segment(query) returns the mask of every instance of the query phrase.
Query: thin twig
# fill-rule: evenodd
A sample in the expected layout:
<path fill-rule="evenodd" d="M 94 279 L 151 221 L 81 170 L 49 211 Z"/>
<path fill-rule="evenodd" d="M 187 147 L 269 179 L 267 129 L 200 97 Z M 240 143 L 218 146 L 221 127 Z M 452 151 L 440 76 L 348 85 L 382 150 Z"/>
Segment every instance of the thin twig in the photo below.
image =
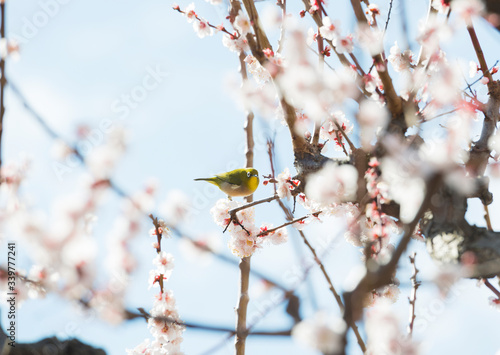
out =
<path fill-rule="evenodd" d="M 489 214 L 488 206 L 487 205 L 483 205 L 485 212 L 484 217 L 486 222 L 487 228 L 489 231 L 493 231 L 493 226 L 492 228 L 491 220 Z"/>
<path fill-rule="evenodd" d="M 232 209 L 227 212 L 231 215 L 236 215 L 236 213 L 242 210 L 253 207 L 260 204 L 270 202 L 279 198 L 277 194 L 263 199 L 254 201 L 238 207 Z"/>
<path fill-rule="evenodd" d="M 390 0 L 388 12 L 386 22 L 384 28 L 384 34 L 387 30 L 388 26 L 391 16 L 390 18 L 391 14 L 393 5 L 393 0 Z"/>
<path fill-rule="evenodd" d="M 409 258 L 411 264 L 413 268 L 413 273 L 410 279 L 412 284 L 411 294 L 409 298 L 410 310 L 410 314 L 408 330 L 408 334 L 411 339 L 413 331 L 414 326 L 414 322 L 416 317 L 415 313 L 416 305 L 416 295 L 418 287 L 421 285 L 421 282 L 417 281 L 417 275 L 419 271 L 416 266 L 415 260 L 416 256 L 416 251 Z"/>
<path fill-rule="evenodd" d="M 275 232 L 277 230 L 293 224 L 304 220 L 307 218 L 312 217 L 318 217 L 318 215 L 323 211 L 319 211 L 314 213 L 303 216 L 299 218 L 294 219 L 283 224 L 277 227 L 267 230 L 263 231 L 256 235 L 256 237 L 265 236 Z"/>
<path fill-rule="evenodd" d="M 344 313 L 345 309 L 343 302 L 340 296 L 336 290 L 326 269 L 321 261 L 312 245 L 311 245 L 303 232 L 299 231 L 300 234 L 304 242 L 311 252 L 323 275 L 329 286 L 329 289 L 334 297 L 342 313 Z M 349 321 L 349 325 L 353 330 L 355 334 L 358 343 L 364 354 L 367 350 L 365 344 L 360 334 L 357 326 L 354 321 Z"/>
<path fill-rule="evenodd" d="M 473 83 L 468 84 L 468 86 L 473 86 L 477 83 L 481 81 L 481 80 L 484 76 L 485 75 L 481 75 L 479 78 L 472 82 Z M 488 71 L 491 72 L 491 70 L 500 62 L 498 59 L 489 69 Z M 465 88 L 462 90 L 464 91 L 467 89 Z"/>
<path fill-rule="evenodd" d="M 158 218 L 155 218 L 151 213 L 149 216 L 152 221 L 155 228 L 155 232 L 157 237 L 157 241 L 158 245 L 156 249 L 158 254 L 162 253 L 161 252 L 161 242 L 162 236 L 164 231 L 162 229 L 159 224 Z M 164 275 L 160 274 L 158 278 L 158 280 L 160 287 L 160 291 L 162 295 L 164 291 Z"/>
<path fill-rule="evenodd" d="M 231 38 L 235 38 L 236 36 L 228 31 L 225 27 L 215 26 L 206 21 L 207 25 L 212 28 L 225 33 L 229 35 Z M 173 10 L 177 11 L 180 13 L 185 14 L 185 12 L 181 10 L 179 6 L 178 5 L 173 7 Z M 202 21 L 203 20 L 196 15 L 194 16 L 197 21 L 202 22 Z"/>
<path fill-rule="evenodd" d="M 493 79 L 491 73 L 488 68 L 484 55 L 472 22 L 469 23 L 467 27 L 474 49 L 480 65 L 480 68 L 484 76 L 488 78 L 489 82 L 488 83 L 488 87 L 490 90 L 490 84 L 492 83 Z"/>
<path fill-rule="evenodd" d="M 483 279 L 484 284 L 496 295 L 499 300 L 500 298 L 500 291 L 493 286 L 489 281 L 488 279 Z"/>

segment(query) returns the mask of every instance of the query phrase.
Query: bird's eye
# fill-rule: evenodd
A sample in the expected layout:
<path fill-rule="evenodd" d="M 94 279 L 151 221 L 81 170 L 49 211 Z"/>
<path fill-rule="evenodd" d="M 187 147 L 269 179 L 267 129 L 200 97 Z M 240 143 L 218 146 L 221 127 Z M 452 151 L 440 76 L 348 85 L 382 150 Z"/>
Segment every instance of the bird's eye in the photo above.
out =
<path fill-rule="evenodd" d="M 249 171 L 247 174 L 248 179 L 249 178 L 251 177 L 251 173 Z"/>

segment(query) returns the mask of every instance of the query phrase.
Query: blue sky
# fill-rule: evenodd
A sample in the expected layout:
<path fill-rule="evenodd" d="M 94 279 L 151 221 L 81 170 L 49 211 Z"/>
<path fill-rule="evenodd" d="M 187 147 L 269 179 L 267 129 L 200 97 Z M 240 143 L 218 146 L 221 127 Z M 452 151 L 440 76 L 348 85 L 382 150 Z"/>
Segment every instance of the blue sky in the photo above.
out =
<path fill-rule="evenodd" d="M 192 178 L 208 175 L 243 165 L 243 112 L 233 101 L 225 83 L 237 72 L 238 58 L 223 47 L 220 35 L 200 40 L 182 15 L 173 11 L 169 1 L 91 0 L 86 1 L 26 0 L 22 2 L 7 1 L 7 33 L 22 39 L 20 61 L 8 63 L 7 74 L 34 107 L 59 134 L 74 142 L 76 127 L 82 124 L 95 128 L 105 119 L 126 127 L 129 133 L 128 149 L 112 178 L 127 191 L 136 192 L 153 176 L 159 181 L 158 202 L 162 202 L 170 189 L 180 189 L 193 198 L 197 207 L 190 222 L 181 228 L 190 234 L 215 233 L 220 239 L 225 253 L 227 238 L 212 221 L 209 209 L 221 195 L 208 185 L 192 182 Z M 134 321 L 112 327 L 90 315 L 79 313 L 71 303 L 52 295 L 43 300 L 28 300 L 19 310 L 18 340 L 31 342 L 47 336 L 74 337 L 106 350 L 110 354 L 122 354 L 150 336 L 144 322 Z M 457 299 L 442 302 L 446 307 L 430 309 L 428 327 L 415 338 L 426 340 L 424 353 L 474 353 L 492 354 L 499 349 L 496 337 L 500 315 L 488 306 L 489 292 L 474 285 L 474 281 L 464 280 Z M 207 266 L 184 257 L 176 238 L 165 241 L 164 248 L 175 255 L 176 267 L 166 286 L 174 291 L 181 319 L 230 327 L 234 324 L 238 274 L 235 267 L 214 261 Z M 22 192 L 35 208 L 47 211 L 54 200 L 71 192 L 84 170 L 80 165 L 58 179 L 50 153 L 53 143 L 13 94 L 7 91 L 6 113 L 3 143 L 4 161 L 14 161 L 24 154 L 32 158 L 32 166 Z M 300 265 L 300 255 L 310 256 L 291 230 L 291 240 L 285 245 L 266 248 L 252 258 L 252 266 L 285 283 L 287 272 Z M 150 309 L 153 293 L 147 290 L 147 278 L 154 252 L 147 234 L 150 224 L 144 219 L 142 235 L 133 242 L 133 249 L 139 262 L 129 288 L 126 307 Z M 256 166 L 261 174 L 270 173 L 264 139 L 275 132 L 279 172 L 293 163 L 288 133 L 279 122 L 263 122 L 256 120 Z M 308 284 L 298 289 L 303 301 L 302 316 L 311 315 L 316 308 L 325 308 L 334 314 L 338 312 L 318 270 L 312 270 Z M 360 263 L 357 249 L 341 240 L 325 261 L 337 288 L 341 289 L 355 266 Z M 257 338 L 248 339 L 248 353 L 306 354 L 314 352 L 298 346 L 287 338 Z M 115 108 L 124 106 L 123 95 L 132 95 L 151 69 L 167 73 L 126 116 Z M 187 330 L 182 349 L 188 354 L 200 354 L 221 340 L 226 335 Z M 101 208 L 95 231 L 98 239 L 104 238 L 120 208 L 120 200 L 111 194 Z M 490 65 L 494 63 L 499 34 L 479 25 L 478 33 Z M 289 329 L 291 322 L 280 306 L 260 323 L 258 329 Z M 320 245 L 319 237 L 334 237 L 340 221 L 331 220 L 307 230 L 315 246 Z M 412 242 L 410 250 L 417 250 L 417 263 L 422 269 L 421 277 L 428 280 L 435 271 L 435 266 L 427 256 L 423 245 Z M 470 44 L 464 44 L 463 33 L 459 33 L 447 46 L 454 56 L 473 60 Z M 281 224 L 285 219 L 275 205 L 267 205 L 257 209 L 257 220 Z M 217 24 L 223 20 L 223 10 L 200 0 L 195 6 L 202 16 Z M 437 293 L 432 284 L 419 289 L 419 305 L 437 305 Z M 408 10 L 414 16 L 409 24 L 411 34 L 415 33 L 417 25 L 413 19 L 425 15 L 425 7 L 409 1 Z M 249 315 L 254 314 L 273 300 L 274 294 L 269 293 L 251 301 Z M 408 286 L 403 282 L 401 298 L 395 306 L 402 316 L 402 325 L 406 323 Z M 347 29 L 353 21 L 350 9 L 340 6 L 336 9 Z M 399 23 L 393 20 L 386 43 L 388 47 L 398 38 Z M 482 207 L 475 201 L 470 201 L 478 213 L 469 215 L 474 223 L 485 225 L 481 215 Z M 28 268 L 29 245 L 19 244 L 20 262 Z M 258 199 L 272 195 L 271 187 L 261 186 L 254 196 Z M 216 354 L 233 354 L 233 342 L 229 340 Z M 410 270 L 404 258 L 400 279 L 408 280 Z M 494 195 L 500 195 L 499 181 L 495 179 L 492 187 Z M 493 217 L 499 213 L 497 204 L 490 209 Z M 500 228 L 498 220 L 493 219 L 494 228 Z M 273 4 L 259 3 L 259 9 Z M 360 352 L 353 346 L 352 354 Z M 182 8 L 190 2 L 180 2 Z M 6 320 L 3 306 L 2 321 Z"/>

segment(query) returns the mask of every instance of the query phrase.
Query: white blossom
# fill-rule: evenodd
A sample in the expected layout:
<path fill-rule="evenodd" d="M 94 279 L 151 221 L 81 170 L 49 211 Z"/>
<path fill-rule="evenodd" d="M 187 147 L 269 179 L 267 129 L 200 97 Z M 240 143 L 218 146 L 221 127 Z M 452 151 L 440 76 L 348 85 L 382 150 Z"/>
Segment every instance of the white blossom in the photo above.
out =
<path fill-rule="evenodd" d="M 207 36 L 212 36 L 213 34 L 213 28 L 210 27 L 208 21 L 207 21 L 203 19 L 199 19 L 198 21 L 194 21 L 193 24 L 193 28 L 198 36 L 199 38 L 203 38 Z"/>
<path fill-rule="evenodd" d="M 311 175 L 308 179 L 306 187 L 306 194 L 308 198 L 317 202 L 323 205 L 336 204 L 355 199 L 357 188 L 357 181 L 358 175 L 357 171 L 353 166 L 348 164 L 344 165 L 338 165 L 334 163 L 327 163 L 320 171 Z"/>
<path fill-rule="evenodd" d="M 223 45 L 228 48 L 231 52 L 239 53 L 248 51 L 249 49 L 248 43 L 246 39 L 242 36 L 235 38 L 231 35 L 225 34 L 223 34 L 222 39 Z"/>
<path fill-rule="evenodd" d="M 329 17 L 325 16 L 322 20 L 323 26 L 321 26 L 319 30 L 322 37 L 329 40 L 333 41 L 337 39 L 337 38 L 340 34 L 340 30 L 338 25 L 333 23 Z"/>
<path fill-rule="evenodd" d="M 323 312 L 318 312 L 311 318 L 306 319 L 297 324 L 292 331 L 292 335 L 293 339 L 301 343 L 326 354 L 335 353 L 339 352 L 343 347 L 343 333 L 346 328 L 346 326 L 343 320 L 339 318 L 330 316 Z"/>
<path fill-rule="evenodd" d="M 233 24 L 236 30 L 237 29 L 238 30 L 241 36 L 245 36 L 251 29 L 251 25 L 250 21 L 246 15 L 242 10 L 239 10 L 238 14 L 235 19 Z"/>
<path fill-rule="evenodd" d="M 367 349 L 366 354 L 375 355 L 398 355 L 402 354 L 409 355 L 415 355 L 419 353 L 417 345 L 411 342 L 411 340 L 401 331 L 400 320 L 394 315 L 389 302 L 382 300 L 378 300 L 372 309 L 368 310 L 366 321 L 366 331 L 368 336 Z"/>

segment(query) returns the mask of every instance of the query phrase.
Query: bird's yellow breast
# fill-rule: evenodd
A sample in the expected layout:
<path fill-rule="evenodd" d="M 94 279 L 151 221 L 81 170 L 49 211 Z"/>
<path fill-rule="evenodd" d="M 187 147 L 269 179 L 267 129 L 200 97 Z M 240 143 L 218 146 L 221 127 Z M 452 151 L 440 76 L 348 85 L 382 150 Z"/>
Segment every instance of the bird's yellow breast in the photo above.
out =
<path fill-rule="evenodd" d="M 249 179 L 248 184 L 249 191 L 250 189 L 252 193 L 256 190 L 259 184 L 259 178 L 255 176 L 251 176 Z"/>

